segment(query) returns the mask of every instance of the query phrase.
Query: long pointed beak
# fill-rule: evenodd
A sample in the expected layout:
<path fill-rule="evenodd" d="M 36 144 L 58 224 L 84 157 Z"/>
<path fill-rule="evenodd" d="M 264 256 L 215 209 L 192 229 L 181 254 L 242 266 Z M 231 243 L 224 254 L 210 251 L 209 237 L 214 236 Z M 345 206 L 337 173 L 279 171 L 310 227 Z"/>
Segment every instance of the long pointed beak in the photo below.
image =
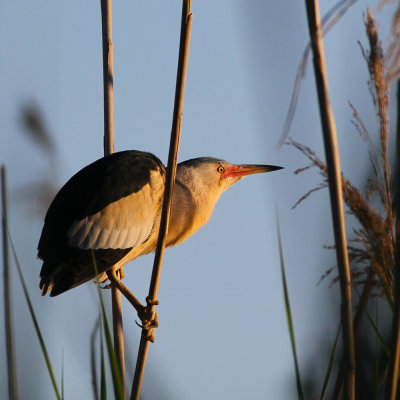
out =
<path fill-rule="evenodd" d="M 221 176 L 222 177 L 242 177 L 253 174 L 269 172 L 281 169 L 284 167 L 269 165 L 258 165 L 238 164 L 231 167 L 227 168 Z"/>

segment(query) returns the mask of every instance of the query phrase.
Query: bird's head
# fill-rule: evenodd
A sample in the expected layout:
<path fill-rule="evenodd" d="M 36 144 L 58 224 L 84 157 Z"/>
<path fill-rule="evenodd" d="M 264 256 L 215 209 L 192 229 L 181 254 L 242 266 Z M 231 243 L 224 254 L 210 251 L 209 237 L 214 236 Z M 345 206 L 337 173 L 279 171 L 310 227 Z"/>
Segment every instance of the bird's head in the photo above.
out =
<path fill-rule="evenodd" d="M 252 174 L 269 172 L 281 169 L 281 167 L 270 165 L 244 164 L 233 164 L 224 160 L 208 157 L 202 157 L 185 161 L 178 165 L 177 178 L 190 187 L 190 189 L 201 197 L 201 193 L 215 199 L 215 203 L 221 194 L 232 185 L 240 180 L 244 177 Z"/>

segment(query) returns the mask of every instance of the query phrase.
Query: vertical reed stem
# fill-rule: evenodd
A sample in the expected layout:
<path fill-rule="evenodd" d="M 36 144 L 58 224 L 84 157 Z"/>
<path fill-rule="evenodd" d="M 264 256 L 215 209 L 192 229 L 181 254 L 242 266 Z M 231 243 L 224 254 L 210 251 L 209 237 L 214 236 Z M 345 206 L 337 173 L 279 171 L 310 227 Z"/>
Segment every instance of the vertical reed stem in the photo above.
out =
<path fill-rule="evenodd" d="M 113 54 L 112 31 L 112 11 L 111 0 L 101 0 L 102 28 L 103 60 L 103 79 L 104 101 L 104 154 L 107 155 L 114 152 L 113 114 Z"/>
<path fill-rule="evenodd" d="M 155 312 L 155 302 L 157 298 L 158 289 L 161 273 L 162 262 L 166 239 L 166 233 L 168 229 L 169 218 L 176 172 L 177 160 L 182 118 L 182 113 L 186 75 L 189 48 L 192 16 L 190 9 L 190 0 L 183 0 L 182 7 L 181 32 L 176 86 L 174 108 L 169 152 L 163 206 L 158 240 L 147 302 L 147 306 L 150 314 L 154 316 Z M 131 400 L 139 400 L 144 372 L 149 346 L 149 340 L 153 334 L 153 330 L 143 328 L 138 354 L 131 395 Z"/>
<path fill-rule="evenodd" d="M 101 0 L 102 30 L 103 58 L 103 78 L 104 100 L 104 156 L 114 153 L 113 111 L 113 55 L 112 32 L 112 9 L 111 0 Z M 122 307 L 121 294 L 117 288 L 111 284 L 112 309 L 113 319 L 113 328 L 114 346 L 121 376 L 121 380 L 124 390 L 124 397 L 126 397 L 124 346 L 122 315 Z"/>
<path fill-rule="evenodd" d="M 343 330 L 344 351 L 346 362 L 346 374 L 345 385 L 347 397 L 351 400 L 355 400 L 355 354 L 353 324 L 351 294 L 351 278 L 348 257 L 342 194 L 341 171 L 334 118 L 330 103 L 325 61 L 324 56 L 319 6 L 318 0 L 306 0 L 306 5 L 310 37 L 313 53 L 314 70 L 319 102 L 320 115 L 324 141 L 328 173 L 332 216 L 341 291 L 341 315 Z"/>
<path fill-rule="evenodd" d="M 14 339 L 12 315 L 11 291 L 10 288 L 10 277 L 8 243 L 7 222 L 7 199 L 6 176 L 5 166 L 1 165 L 1 188 L 2 222 L 2 233 L 3 255 L 3 271 L 4 293 L 5 325 L 5 333 L 7 357 L 8 389 L 10 400 L 15 400 L 19 398 L 18 394 L 17 377 L 16 373 Z"/>
<path fill-rule="evenodd" d="M 396 147 L 396 178 L 395 199 L 394 203 L 395 211 L 396 242 L 395 249 L 395 282 L 393 319 L 392 330 L 392 347 L 390 357 L 388 380 L 386 391 L 386 400 L 395 400 L 397 392 L 399 368 L 400 350 L 400 187 L 399 183 L 400 173 L 400 81 L 397 87 L 397 111 L 398 111 Z"/>

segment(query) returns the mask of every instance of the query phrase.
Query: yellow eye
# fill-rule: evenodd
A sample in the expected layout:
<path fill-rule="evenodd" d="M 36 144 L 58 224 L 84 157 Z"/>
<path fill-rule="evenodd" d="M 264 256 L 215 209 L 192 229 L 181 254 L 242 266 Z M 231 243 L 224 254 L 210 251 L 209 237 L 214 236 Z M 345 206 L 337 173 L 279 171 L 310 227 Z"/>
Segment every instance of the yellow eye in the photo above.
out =
<path fill-rule="evenodd" d="M 222 167 L 221 165 L 217 167 L 217 172 L 221 174 L 225 171 L 224 167 Z"/>

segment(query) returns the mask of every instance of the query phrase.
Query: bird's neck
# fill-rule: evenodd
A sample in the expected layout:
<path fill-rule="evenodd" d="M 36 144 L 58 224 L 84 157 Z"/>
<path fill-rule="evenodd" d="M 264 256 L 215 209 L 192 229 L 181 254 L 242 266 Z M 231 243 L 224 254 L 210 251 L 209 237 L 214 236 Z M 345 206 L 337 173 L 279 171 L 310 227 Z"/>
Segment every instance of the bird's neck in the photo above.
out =
<path fill-rule="evenodd" d="M 208 222 L 219 196 L 211 194 L 201 185 L 191 180 L 180 179 L 178 175 L 175 184 L 171 210 L 171 214 L 167 240 L 167 246 L 173 246 L 182 242 L 187 239 L 204 225 Z"/>

